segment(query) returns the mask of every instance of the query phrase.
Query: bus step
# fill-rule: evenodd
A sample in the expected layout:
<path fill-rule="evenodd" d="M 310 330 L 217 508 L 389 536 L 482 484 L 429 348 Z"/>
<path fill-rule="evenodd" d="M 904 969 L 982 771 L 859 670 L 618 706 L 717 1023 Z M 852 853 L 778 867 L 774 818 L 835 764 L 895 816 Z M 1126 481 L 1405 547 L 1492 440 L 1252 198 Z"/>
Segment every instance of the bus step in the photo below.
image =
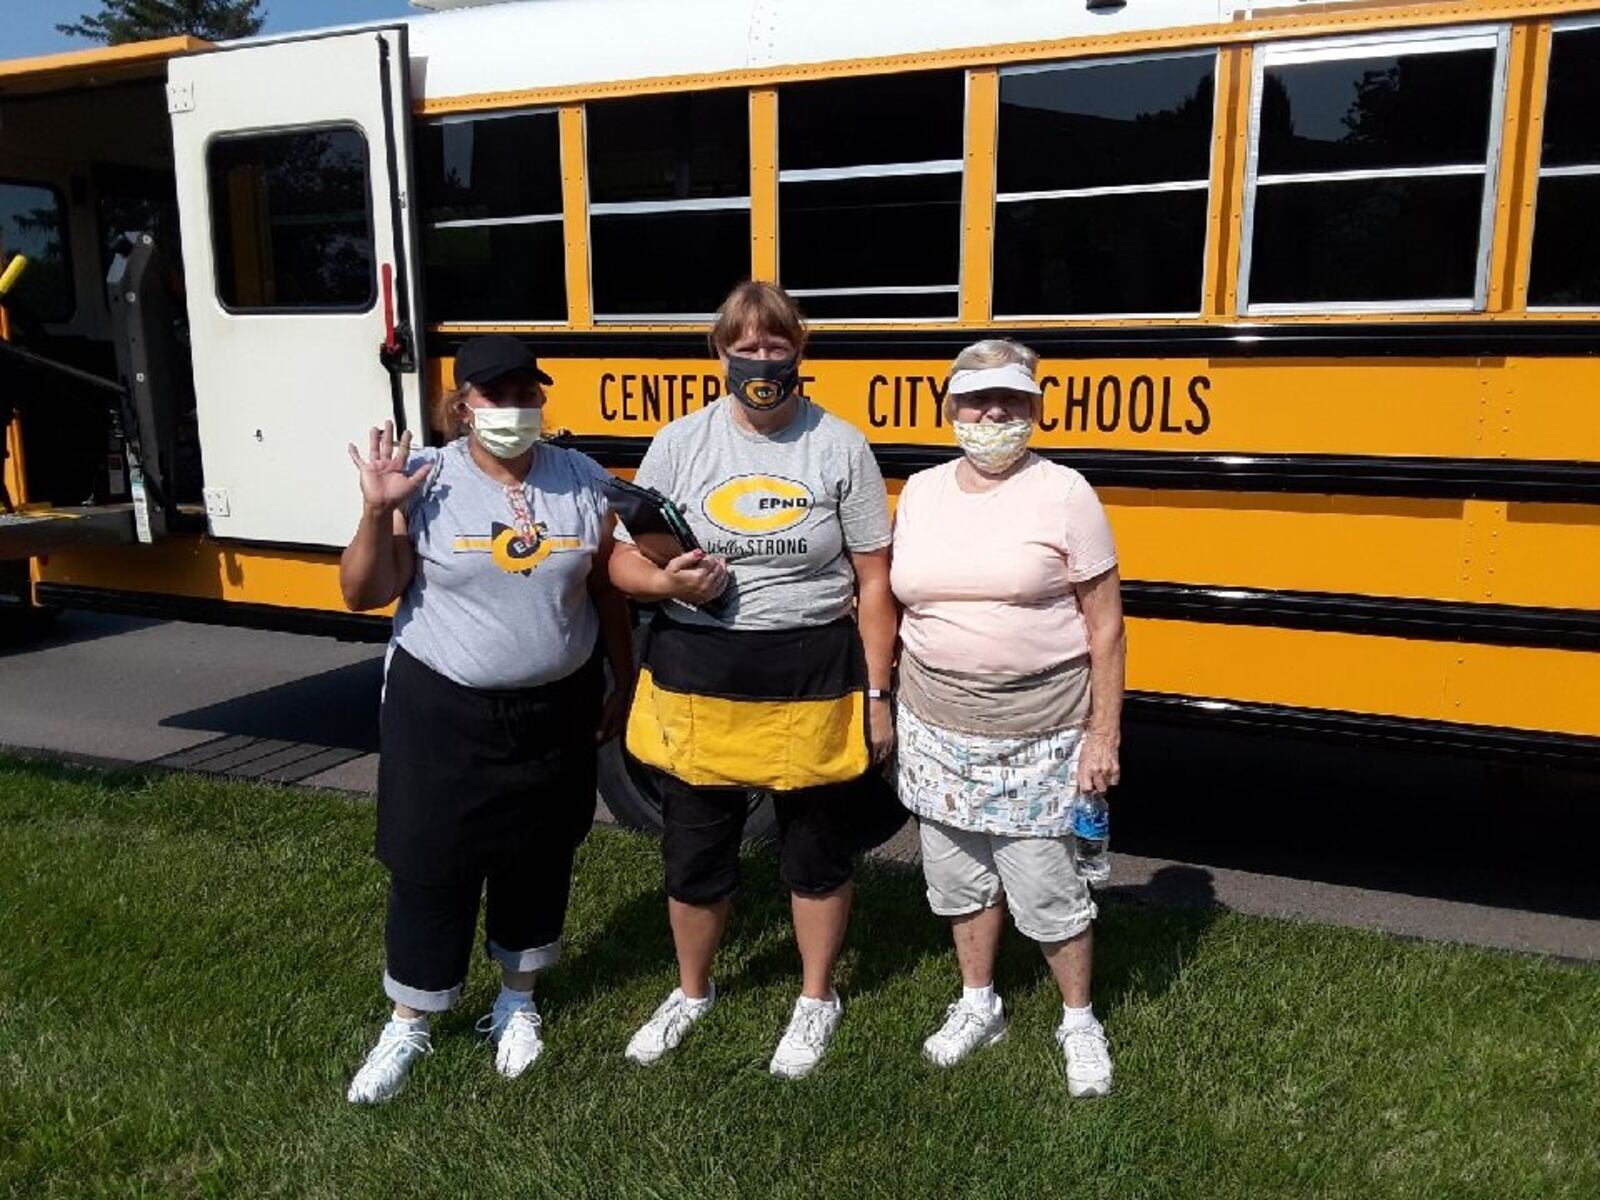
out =
<path fill-rule="evenodd" d="M 136 541 L 136 533 L 132 503 L 96 506 L 24 508 L 12 513 L 0 512 L 0 561 L 28 558 L 62 548 L 96 544 L 118 544 Z"/>

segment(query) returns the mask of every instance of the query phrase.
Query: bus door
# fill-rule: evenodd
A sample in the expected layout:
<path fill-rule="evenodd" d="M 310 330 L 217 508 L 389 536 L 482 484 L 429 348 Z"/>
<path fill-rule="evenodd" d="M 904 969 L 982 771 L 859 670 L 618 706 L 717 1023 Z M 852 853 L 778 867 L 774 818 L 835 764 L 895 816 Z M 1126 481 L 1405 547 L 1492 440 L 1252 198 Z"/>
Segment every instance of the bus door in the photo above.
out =
<path fill-rule="evenodd" d="M 172 60 L 168 81 L 206 511 L 213 535 L 224 538 L 306 545 L 342 545 L 355 527 L 360 493 L 344 446 L 387 419 L 421 437 L 423 424 L 411 183 L 406 32 L 403 26 L 260 43 Z"/>

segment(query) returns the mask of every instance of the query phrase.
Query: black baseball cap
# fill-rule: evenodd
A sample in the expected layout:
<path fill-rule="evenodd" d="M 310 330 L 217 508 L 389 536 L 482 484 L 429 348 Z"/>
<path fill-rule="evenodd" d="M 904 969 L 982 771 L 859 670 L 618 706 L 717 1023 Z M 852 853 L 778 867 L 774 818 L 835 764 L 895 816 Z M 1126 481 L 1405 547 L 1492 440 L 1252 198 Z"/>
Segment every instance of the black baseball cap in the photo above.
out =
<path fill-rule="evenodd" d="M 553 385 L 553 379 L 539 368 L 535 356 L 522 341 L 510 335 L 495 334 L 472 337 L 462 344 L 455 358 L 454 373 L 457 386 L 488 383 L 514 371 L 529 370 L 542 385 Z"/>

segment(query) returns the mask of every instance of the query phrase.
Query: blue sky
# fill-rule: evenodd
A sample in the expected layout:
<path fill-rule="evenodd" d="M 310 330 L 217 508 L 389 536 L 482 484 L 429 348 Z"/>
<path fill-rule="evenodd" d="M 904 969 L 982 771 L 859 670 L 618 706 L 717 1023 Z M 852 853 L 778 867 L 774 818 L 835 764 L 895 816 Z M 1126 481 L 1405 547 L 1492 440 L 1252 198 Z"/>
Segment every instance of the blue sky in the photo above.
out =
<path fill-rule="evenodd" d="M 93 47 L 97 43 L 57 33 L 54 24 L 74 21 L 84 14 L 100 12 L 99 0 L 8 0 L 0 37 L 0 58 L 24 57 Z M 267 18 L 263 33 L 280 33 L 420 13 L 404 0 L 265 0 L 262 6 Z"/>

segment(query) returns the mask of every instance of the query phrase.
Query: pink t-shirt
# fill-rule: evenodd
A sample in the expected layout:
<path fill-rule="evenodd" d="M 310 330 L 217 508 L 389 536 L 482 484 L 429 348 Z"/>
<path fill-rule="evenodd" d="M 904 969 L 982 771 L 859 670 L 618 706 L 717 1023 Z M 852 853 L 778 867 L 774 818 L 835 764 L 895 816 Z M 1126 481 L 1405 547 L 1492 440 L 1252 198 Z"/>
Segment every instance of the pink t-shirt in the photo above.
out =
<path fill-rule="evenodd" d="M 955 477 L 958 460 L 912 475 L 901 494 L 896 515 L 891 576 L 893 591 L 904 608 L 901 631 L 904 647 L 921 662 L 938 669 L 1002 675 L 1029 675 L 1087 653 L 1087 634 L 1072 585 L 1096 577 L 1116 565 L 1116 550 L 1105 511 L 1089 483 L 1076 470 L 1036 457 L 990 492 L 962 492 Z"/>

